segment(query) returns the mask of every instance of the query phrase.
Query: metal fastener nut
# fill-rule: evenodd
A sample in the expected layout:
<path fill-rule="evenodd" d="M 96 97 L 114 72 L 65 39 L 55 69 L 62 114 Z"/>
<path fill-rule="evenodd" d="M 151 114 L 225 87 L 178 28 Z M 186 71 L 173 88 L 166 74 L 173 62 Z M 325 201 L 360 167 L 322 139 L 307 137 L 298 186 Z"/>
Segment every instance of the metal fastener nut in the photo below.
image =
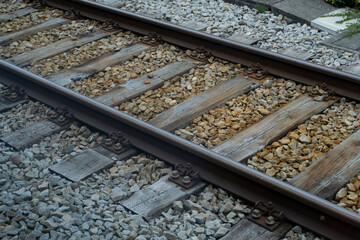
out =
<path fill-rule="evenodd" d="M 254 209 L 251 214 L 252 217 L 256 219 L 257 219 L 261 217 L 261 214 L 259 210 L 258 209 Z"/>
<path fill-rule="evenodd" d="M 115 151 L 116 149 L 117 151 L 122 149 L 122 147 L 121 143 L 116 143 L 114 147 Z"/>
<path fill-rule="evenodd" d="M 181 181 L 185 184 L 189 184 L 191 182 L 191 178 L 188 176 L 184 176 L 183 181 Z"/>
<path fill-rule="evenodd" d="M 179 177 L 180 176 L 178 171 L 177 170 L 173 170 L 171 173 L 171 177 L 174 179 L 178 179 Z"/>
<path fill-rule="evenodd" d="M 61 123 L 66 121 L 66 118 L 62 115 L 61 114 L 58 118 L 58 121 Z"/>
<path fill-rule="evenodd" d="M 274 220 L 273 216 L 268 216 L 265 222 L 266 224 L 270 226 L 275 224 L 275 220 Z"/>
<path fill-rule="evenodd" d="M 113 143 L 112 139 L 108 138 L 105 140 L 105 145 L 107 146 L 111 146 Z"/>

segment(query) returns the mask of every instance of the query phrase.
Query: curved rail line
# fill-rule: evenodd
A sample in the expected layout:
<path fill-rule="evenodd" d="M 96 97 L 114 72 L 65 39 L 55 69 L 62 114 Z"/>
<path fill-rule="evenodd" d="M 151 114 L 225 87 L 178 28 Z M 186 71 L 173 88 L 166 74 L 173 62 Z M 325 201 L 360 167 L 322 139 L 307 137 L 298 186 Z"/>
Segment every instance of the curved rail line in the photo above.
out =
<path fill-rule="evenodd" d="M 107 133 L 121 131 L 131 142 L 133 146 L 151 154 L 172 164 L 191 162 L 195 171 L 199 171 L 202 179 L 209 182 L 252 202 L 262 201 L 267 202 L 272 201 L 275 208 L 285 213 L 286 219 L 299 224 L 326 237 L 334 239 L 352 239 L 360 234 L 360 216 L 325 200 L 288 184 L 275 179 L 221 155 L 192 143 L 163 130 L 81 95 L 4 61 L 0 60 L 0 82 L 6 84 L 17 84 L 23 88 L 29 96 L 54 107 L 64 105 L 72 112 L 75 118 Z M 122 28 L 143 34 L 150 32 L 156 32 L 166 41 L 184 47 L 194 49 L 202 45 L 215 56 L 246 65 L 259 63 L 271 73 L 286 78 L 307 84 L 321 83 L 325 82 L 330 88 L 334 88 L 336 93 L 360 101 L 360 77 L 260 49 L 167 23 L 92 2 L 84 0 L 59 1 L 45 0 L 48 5 L 67 10 L 74 8 L 80 11 L 81 15 L 103 21 L 110 19 L 118 24 Z"/>

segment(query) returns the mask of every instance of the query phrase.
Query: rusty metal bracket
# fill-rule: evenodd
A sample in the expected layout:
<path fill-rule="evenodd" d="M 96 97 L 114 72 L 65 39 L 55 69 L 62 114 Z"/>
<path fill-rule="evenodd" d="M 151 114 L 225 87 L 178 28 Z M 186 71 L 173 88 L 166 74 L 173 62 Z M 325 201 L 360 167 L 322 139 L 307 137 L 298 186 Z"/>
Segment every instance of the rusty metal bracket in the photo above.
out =
<path fill-rule="evenodd" d="M 196 49 L 190 53 L 187 54 L 189 58 L 199 61 L 205 62 L 211 57 L 211 53 L 208 51 L 202 46 L 198 48 L 194 48 Z"/>
<path fill-rule="evenodd" d="M 105 21 L 101 26 L 101 30 L 102 29 L 108 32 L 112 32 L 118 29 L 119 29 L 119 25 L 113 21 L 109 20 Z"/>
<path fill-rule="evenodd" d="M 268 70 L 264 69 L 260 63 L 256 63 L 258 64 L 252 64 L 248 67 L 247 74 L 250 77 L 254 78 L 258 80 L 262 80 L 263 79 L 269 74 Z"/>
<path fill-rule="evenodd" d="M 121 132 L 111 132 L 109 135 L 109 136 L 105 141 L 103 145 L 103 147 L 117 154 L 120 154 L 129 149 L 130 145 L 130 140 L 125 138 Z"/>
<path fill-rule="evenodd" d="M 17 85 L 10 85 L 5 88 L 5 91 L 3 95 L 4 98 L 12 102 L 16 102 L 26 97 L 25 93 L 26 92 L 22 89 Z"/>
<path fill-rule="evenodd" d="M 160 35 L 159 35 L 155 32 L 151 32 L 149 33 L 143 37 L 141 41 L 140 42 L 151 46 L 155 46 L 159 45 L 162 41 L 162 39 Z"/>
<path fill-rule="evenodd" d="M 308 95 L 312 97 L 317 101 L 326 101 L 335 99 L 334 89 L 329 89 L 326 83 L 322 83 L 321 86 L 318 84 L 313 84 L 315 85 L 311 86 L 309 92 L 308 90 Z"/>
<path fill-rule="evenodd" d="M 80 12 L 74 8 L 73 8 L 69 9 L 69 10 L 65 12 L 63 17 L 70 20 L 75 20 L 80 18 L 81 16 Z"/>
<path fill-rule="evenodd" d="M 185 166 L 182 164 L 176 164 L 175 166 L 175 170 L 173 170 L 170 177 L 169 176 L 169 181 L 173 182 L 178 185 L 186 189 L 188 189 L 196 185 L 200 180 L 199 172 L 195 172 L 192 167 L 193 166 L 189 163 L 188 162 Z"/>
<path fill-rule="evenodd" d="M 258 201 L 255 205 L 255 207 L 251 213 L 247 216 L 247 219 L 269 230 L 269 231 L 273 231 L 279 226 L 283 219 L 284 215 L 282 211 L 278 211 L 273 208 L 272 202 L 267 203 L 269 204 L 265 204 L 261 201 Z"/>
<path fill-rule="evenodd" d="M 71 114 L 65 105 L 61 107 L 57 107 L 52 111 L 50 113 L 49 120 L 61 126 L 63 126 L 71 122 L 73 118 L 72 112 Z"/>

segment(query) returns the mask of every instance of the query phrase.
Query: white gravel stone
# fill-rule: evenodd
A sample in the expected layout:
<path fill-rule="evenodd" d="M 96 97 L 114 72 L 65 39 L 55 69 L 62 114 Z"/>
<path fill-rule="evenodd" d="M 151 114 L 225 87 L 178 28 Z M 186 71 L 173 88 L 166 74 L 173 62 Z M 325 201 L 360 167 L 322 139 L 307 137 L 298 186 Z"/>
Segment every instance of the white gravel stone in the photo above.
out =
<path fill-rule="evenodd" d="M 321 31 L 306 24 L 297 23 L 282 15 L 277 15 L 269 11 L 262 13 L 255 9 L 244 6 L 240 6 L 228 3 L 221 0 L 151 0 L 147 1 L 127 0 L 118 0 L 118 7 L 122 9 L 142 14 L 147 14 L 151 17 L 177 24 L 187 21 L 190 21 L 207 25 L 205 32 L 218 36 L 227 38 L 234 34 L 238 34 L 262 39 L 255 44 L 258 47 L 276 52 L 282 49 L 286 49 L 291 48 L 313 54 L 309 61 L 330 67 L 341 69 L 355 62 L 359 61 L 359 53 L 351 52 L 325 46 L 321 44 L 331 36 L 327 32 Z M 94 0 L 97 2 L 107 4 L 106 0 Z"/>

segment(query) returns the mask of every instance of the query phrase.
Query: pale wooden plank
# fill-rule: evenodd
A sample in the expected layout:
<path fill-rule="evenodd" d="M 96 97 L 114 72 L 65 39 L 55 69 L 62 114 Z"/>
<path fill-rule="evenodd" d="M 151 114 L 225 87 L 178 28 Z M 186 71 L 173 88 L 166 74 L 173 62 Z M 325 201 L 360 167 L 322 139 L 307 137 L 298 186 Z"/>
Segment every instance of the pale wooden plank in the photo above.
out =
<path fill-rule="evenodd" d="M 162 211 L 166 211 L 172 204 L 174 202 L 186 198 L 191 195 L 201 190 L 206 184 L 202 182 L 197 184 L 192 189 L 185 190 L 173 183 L 166 180 L 171 176 L 167 175 L 148 187 L 141 190 L 137 192 L 128 199 L 122 202 L 121 204 L 128 209 L 143 217 L 148 220 L 157 216 L 161 214 Z"/>
<path fill-rule="evenodd" d="M 188 21 L 187 21 L 179 23 L 179 25 L 185 27 L 198 31 L 202 31 L 206 29 L 208 25 L 203 23 L 198 22 L 194 22 L 190 20 Z"/>
<path fill-rule="evenodd" d="M 134 148 L 130 148 L 122 153 L 118 154 L 115 153 L 109 150 L 108 150 L 101 145 L 99 145 L 95 147 L 92 149 L 99 153 L 108 157 L 109 158 L 111 158 L 116 157 L 116 158 L 118 161 L 123 160 L 125 160 L 139 153 L 139 150 Z"/>
<path fill-rule="evenodd" d="M 290 184 L 309 192 L 322 198 L 332 199 L 340 188 L 359 172 L 360 166 L 360 130 L 358 130 L 333 149 L 312 164 L 303 172 L 289 181 Z"/>
<path fill-rule="evenodd" d="M 51 20 L 50 20 L 40 24 L 33 26 L 29 28 L 25 29 L 19 31 L 4 35 L 0 37 L 0 45 L 6 45 L 13 41 L 17 40 L 22 39 L 28 36 L 36 33 L 42 31 L 50 29 L 60 25 L 65 24 L 69 22 L 69 20 L 62 18 L 56 18 Z"/>
<path fill-rule="evenodd" d="M 24 103 L 28 101 L 28 99 L 25 99 L 14 102 L 8 100 L 1 97 L 0 98 L 0 112 L 2 112 L 10 109 L 20 104 Z"/>
<path fill-rule="evenodd" d="M 4 22 L 15 18 L 29 14 L 33 12 L 35 12 L 39 10 L 29 7 L 28 8 L 24 8 L 13 12 L 2 14 L 0 16 L 0 22 Z"/>
<path fill-rule="evenodd" d="M 286 222 L 280 224 L 279 227 L 272 232 L 252 222 L 245 218 L 241 220 L 234 226 L 231 229 L 221 240 L 232 240 L 236 239 L 247 240 L 277 240 L 284 236 L 292 227 L 292 225 Z"/>
<path fill-rule="evenodd" d="M 188 71 L 195 66 L 192 60 L 184 60 L 186 61 L 177 62 L 173 63 L 153 72 L 153 77 L 149 79 L 148 74 L 135 79 L 130 80 L 116 87 L 110 91 L 94 99 L 103 104 L 110 106 L 114 106 L 118 105 L 122 102 L 127 100 L 138 96 L 151 89 L 157 88 L 161 86 L 165 81 L 182 74 Z M 145 80 L 150 80 L 149 84 L 144 83 Z"/>
<path fill-rule="evenodd" d="M 251 45 L 254 44 L 260 40 L 262 39 L 258 38 L 257 38 L 249 36 L 243 35 L 245 34 L 237 33 L 239 34 L 235 34 L 228 38 L 230 40 L 231 40 L 245 44 Z"/>
<path fill-rule="evenodd" d="M 9 133 L 0 138 L 0 140 L 17 149 L 20 150 L 32 145 L 33 144 L 40 141 L 45 137 L 52 135 L 62 130 L 69 125 L 60 126 L 50 121 L 46 120 L 42 120 L 22 129 Z"/>
<path fill-rule="evenodd" d="M 323 111 L 326 108 L 335 102 L 335 100 L 324 102 L 319 102 L 315 100 L 307 95 L 302 95 L 271 114 L 265 117 L 260 121 L 241 131 L 214 148 L 212 150 L 239 162 L 244 161 L 267 145 L 278 139 L 313 115 Z"/>
<path fill-rule="evenodd" d="M 300 51 L 295 49 L 289 48 L 285 48 L 287 49 L 283 49 L 279 50 L 279 53 L 285 55 L 295 58 L 303 60 L 307 60 L 311 58 L 313 55 L 312 53 L 308 52 Z"/>
<path fill-rule="evenodd" d="M 82 180 L 94 173 L 100 171 L 105 168 L 107 168 L 114 164 L 115 162 L 106 156 L 92 149 L 87 149 L 82 153 L 50 167 L 50 171 L 54 172 L 72 181 L 77 182 Z"/>
<path fill-rule="evenodd" d="M 360 75 L 360 64 L 355 64 L 357 65 L 347 66 L 345 68 L 344 67 L 342 71 L 350 73 L 356 75 Z"/>
<path fill-rule="evenodd" d="M 118 1 L 120 0 L 102 0 L 100 3 L 105 5 L 115 7 L 119 7 L 117 6 L 124 4 L 121 2 Z"/>
<path fill-rule="evenodd" d="M 105 32 L 99 31 L 95 31 L 95 32 L 79 35 L 75 41 L 70 38 L 64 39 L 49 45 L 26 52 L 5 60 L 11 63 L 20 67 L 24 67 L 32 63 L 52 56 L 61 53 L 90 42 L 109 36 L 111 34 Z"/>
<path fill-rule="evenodd" d="M 249 91 L 259 86 L 259 84 L 253 81 L 248 80 L 244 78 L 237 77 L 226 81 L 179 104 L 171 108 L 166 111 L 159 114 L 154 118 L 149 121 L 149 123 L 165 130 L 170 131 L 180 128 L 188 124 L 192 120 L 198 116 L 212 109 L 230 99 L 244 93 Z"/>
<path fill-rule="evenodd" d="M 128 60 L 142 52 L 150 49 L 150 47 L 140 44 L 137 44 L 124 48 L 116 52 L 112 52 L 90 60 L 85 63 L 70 69 L 57 73 L 51 75 L 46 78 L 51 81 L 60 85 L 64 86 L 73 82 L 73 81 L 77 81 L 82 80 L 96 73 L 101 71 L 107 67 L 110 67 L 120 63 Z"/>

